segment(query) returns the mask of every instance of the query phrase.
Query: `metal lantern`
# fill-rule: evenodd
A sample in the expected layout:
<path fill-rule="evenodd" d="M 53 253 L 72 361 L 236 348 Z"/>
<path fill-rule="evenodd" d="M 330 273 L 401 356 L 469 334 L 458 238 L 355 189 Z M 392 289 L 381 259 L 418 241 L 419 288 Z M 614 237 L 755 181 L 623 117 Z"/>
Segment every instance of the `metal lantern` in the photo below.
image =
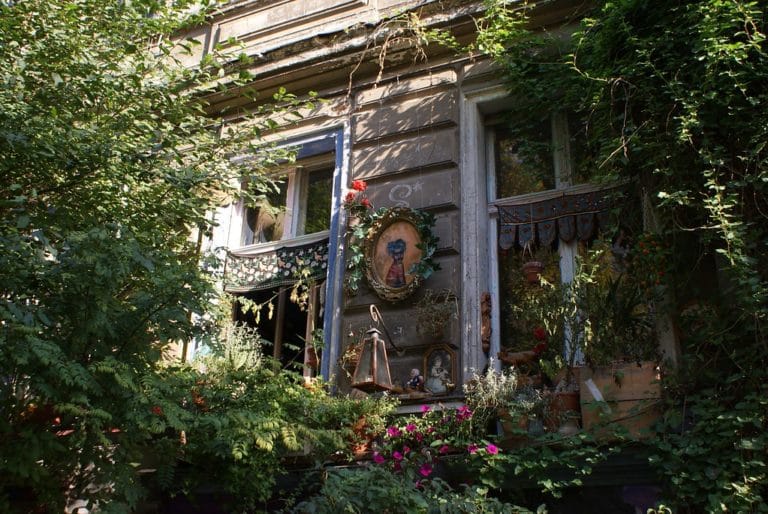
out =
<path fill-rule="evenodd" d="M 366 332 L 362 342 L 360 356 L 352 378 L 352 387 L 366 392 L 387 391 L 392 389 L 392 384 L 387 355 L 385 340 L 381 337 L 381 333 L 377 328 L 372 328 Z"/>

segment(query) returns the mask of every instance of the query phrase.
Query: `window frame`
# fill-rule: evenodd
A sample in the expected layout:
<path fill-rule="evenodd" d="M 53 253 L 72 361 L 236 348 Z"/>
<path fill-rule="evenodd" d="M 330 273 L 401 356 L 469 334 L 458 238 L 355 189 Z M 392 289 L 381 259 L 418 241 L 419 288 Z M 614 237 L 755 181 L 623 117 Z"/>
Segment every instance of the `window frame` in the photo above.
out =
<path fill-rule="evenodd" d="M 315 308 L 321 309 L 320 318 L 323 331 L 323 353 L 318 374 L 327 380 L 331 377 L 333 364 L 338 360 L 341 339 L 341 319 L 338 315 L 343 304 L 343 290 L 341 278 L 344 272 L 344 247 L 342 243 L 345 212 L 342 208 L 342 193 L 349 176 L 349 151 L 351 147 L 351 132 L 348 122 L 340 126 L 325 127 L 318 131 L 287 138 L 279 146 L 297 148 L 296 161 L 303 161 L 310 172 L 328 165 L 332 166 L 331 214 L 330 229 L 306 235 L 296 235 L 298 218 L 291 212 L 289 238 L 284 231 L 281 240 L 243 245 L 244 233 L 247 228 L 246 209 L 243 200 L 234 205 L 230 221 L 230 247 L 242 256 L 253 255 L 273 251 L 281 247 L 308 243 L 328 239 L 329 248 L 327 273 L 324 281 L 318 284 L 318 297 L 324 289 L 324 301 L 316 302 Z M 292 188 L 290 181 L 286 197 L 292 202 L 301 200 L 301 185 L 295 180 Z M 309 173 L 298 173 L 307 177 L 303 184 L 308 185 Z M 240 229 L 233 233 L 232 228 L 238 225 Z"/>
<path fill-rule="evenodd" d="M 572 172 L 570 160 L 566 158 L 569 147 L 567 119 L 553 120 L 552 135 L 555 142 L 555 132 L 560 139 L 565 128 L 565 142 L 553 144 L 553 162 L 556 180 L 556 189 L 496 200 L 494 140 L 488 127 L 487 119 L 507 110 L 513 101 L 502 83 L 480 83 L 464 87 L 460 105 L 461 145 L 463 149 L 461 158 L 462 178 L 462 233 L 475 236 L 462 238 L 462 266 L 466 279 L 462 290 L 462 339 L 465 343 L 462 347 L 462 378 L 464 382 L 470 380 L 473 372 L 481 370 L 490 364 L 498 371 L 502 367 L 496 356 L 500 350 L 500 296 L 498 264 L 498 212 L 496 206 L 501 200 L 527 202 L 586 188 L 599 189 L 594 186 L 586 185 L 570 186 L 570 177 Z M 481 351 L 481 299 L 484 292 L 491 293 L 491 330 L 488 357 Z M 575 258 L 579 243 L 559 244 L 561 280 L 572 279 L 575 272 Z"/>

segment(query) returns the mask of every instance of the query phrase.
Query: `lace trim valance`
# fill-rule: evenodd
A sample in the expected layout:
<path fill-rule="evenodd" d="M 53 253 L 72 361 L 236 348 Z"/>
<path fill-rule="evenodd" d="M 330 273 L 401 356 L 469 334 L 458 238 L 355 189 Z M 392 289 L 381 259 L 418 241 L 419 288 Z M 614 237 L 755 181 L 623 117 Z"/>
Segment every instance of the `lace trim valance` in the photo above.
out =
<path fill-rule="evenodd" d="M 610 206 L 606 191 L 594 191 L 585 193 L 571 194 L 564 194 L 555 198 L 511 206 L 498 205 L 500 230 L 499 245 L 502 249 L 509 249 L 516 245 L 522 248 L 537 241 L 543 245 L 551 245 L 557 237 L 566 242 L 572 241 L 576 238 L 583 241 L 591 238 L 598 227 L 605 229 L 608 225 L 608 210 Z"/>
<path fill-rule="evenodd" d="M 301 280 L 311 279 L 320 280 L 327 276 L 329 243 L 326 239 L 321 241 L 295 246 L 288 246 L 255 255 L 242 256 L 231 254 L 227 254 L 224 276 L 225 290 L 229 292 L 243 292 L 268 289 L 292 285 Z"/>

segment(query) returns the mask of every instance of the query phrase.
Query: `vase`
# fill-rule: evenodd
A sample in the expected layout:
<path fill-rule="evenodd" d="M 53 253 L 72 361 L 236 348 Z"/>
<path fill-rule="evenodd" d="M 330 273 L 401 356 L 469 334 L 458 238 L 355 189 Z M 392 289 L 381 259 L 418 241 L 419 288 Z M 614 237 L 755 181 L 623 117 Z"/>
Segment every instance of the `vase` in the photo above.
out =
<path fill-rule="evenodd" d="M 522 447 L 528 444 L 529 417 L 525 414 L 514 416 L 505 408 L 500 408 L 497 412 L 504 437 L 502 441 L 503 446 L 514 449 Z"/>

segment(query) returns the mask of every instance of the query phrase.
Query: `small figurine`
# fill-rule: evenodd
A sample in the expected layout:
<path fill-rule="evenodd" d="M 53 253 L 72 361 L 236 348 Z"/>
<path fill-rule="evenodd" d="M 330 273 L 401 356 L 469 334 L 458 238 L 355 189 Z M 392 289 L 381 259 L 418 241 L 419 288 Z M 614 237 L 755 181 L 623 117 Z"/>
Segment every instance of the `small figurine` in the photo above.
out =
<path fill-rule="evenodd" d="M 419 391 L 423 390 L 424 378 L 421 374 L 419 369 L 413 368 L 410 373 L 410 377 L 407 383 L 406 390 Z"/>

